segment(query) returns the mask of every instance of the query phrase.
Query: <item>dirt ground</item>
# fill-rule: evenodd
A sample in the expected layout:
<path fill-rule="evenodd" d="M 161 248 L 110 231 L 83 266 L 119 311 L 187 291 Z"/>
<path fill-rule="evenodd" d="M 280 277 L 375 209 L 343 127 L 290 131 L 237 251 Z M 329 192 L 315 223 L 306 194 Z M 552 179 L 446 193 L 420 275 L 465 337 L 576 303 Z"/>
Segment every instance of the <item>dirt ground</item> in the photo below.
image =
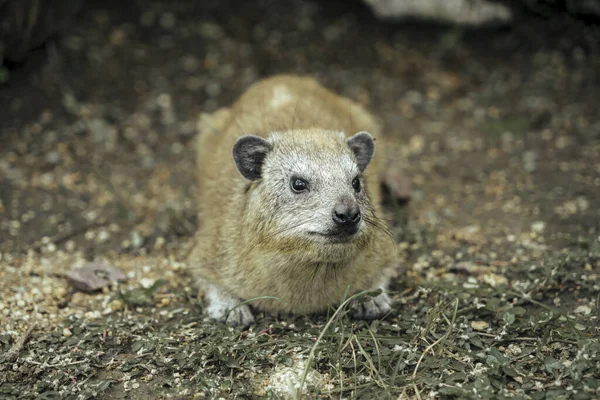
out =
<path fill-rule="evenodd" d="M 66 35 L 34 54 L 0 90 L 0 398 L 298 398 L 303 381 L 307 398 L 600 398 L 600 103 L 600 28 L 559 14 L 547 19 L 519 14 L 512 28 L 473 30 L 413 23 L 379 23 L 360 3 L 298 1 L 203 1 L 91 2 Z M 199 297 L 184 268 L 196 225 L 192 140 L 199 114 L 230 104 L 246 87 L 262 77 L 284 72 L 313 75 L 328 87 L 363 104 L 381 119 L 392 144 L 388 152 L 412 182 L 412 198 L 408 205 L 390 208 L 404 265 L 393 285 L 395 309 L 384 321 L 354 322 L 343 313 L 278 320 L 265 316 L 246 332 L 206 320 Z M 101 259 L 123 270 L 130 277 L 126 284 L 92 294 L 72 290 L 64 275 L 72 266 Z"/>

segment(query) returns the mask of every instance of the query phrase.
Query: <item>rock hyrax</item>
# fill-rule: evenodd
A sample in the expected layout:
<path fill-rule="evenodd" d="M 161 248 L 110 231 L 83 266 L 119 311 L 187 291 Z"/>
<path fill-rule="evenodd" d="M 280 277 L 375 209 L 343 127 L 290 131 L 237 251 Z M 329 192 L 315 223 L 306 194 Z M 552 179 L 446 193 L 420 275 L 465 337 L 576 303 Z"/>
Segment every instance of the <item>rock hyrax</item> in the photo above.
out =
<path fill-rule="evenodd" d="M 290 76 L 276 76 L 259 82 L 250 87 L 233 106 L 201 119 L 197 148 L 197 164 L 199 205 L 197 242 L 188 261 L 192 272 L 208 301 L 208 314 L 213 318 L 245 326 L 254 322 L 252 309 L 275 313 L 307 313 L 322 312 L 344 300 L 344 295 L 372 289 L 385 289 L 395 266 L 396 248 L 381 214 L 378 152 L 381 146 L 380 129 L 372 116 L 356 103 L 332 93 L 310 78 Z M 354 317 L 366 319 L 378 318 L 390 311 L 390 297 L 384 293 L 354 306 Z"/>

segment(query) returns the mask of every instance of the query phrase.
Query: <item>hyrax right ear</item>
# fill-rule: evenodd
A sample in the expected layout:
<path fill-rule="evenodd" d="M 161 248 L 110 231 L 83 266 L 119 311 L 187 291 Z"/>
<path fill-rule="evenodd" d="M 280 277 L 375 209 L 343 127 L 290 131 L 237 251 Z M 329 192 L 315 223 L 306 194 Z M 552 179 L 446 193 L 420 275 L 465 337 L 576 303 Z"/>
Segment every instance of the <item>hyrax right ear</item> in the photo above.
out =
<path fill-rule="evenodd" d="M 252 135 L 244 135 L 237 140 L 233 148 L 233 155 L 237 168 L 243 177 L 252 181 L 259 179 L 261 176 L 262 165 L 267 154 L 271 149 L 271 144 L 266 140 L 260 137 Z"/>

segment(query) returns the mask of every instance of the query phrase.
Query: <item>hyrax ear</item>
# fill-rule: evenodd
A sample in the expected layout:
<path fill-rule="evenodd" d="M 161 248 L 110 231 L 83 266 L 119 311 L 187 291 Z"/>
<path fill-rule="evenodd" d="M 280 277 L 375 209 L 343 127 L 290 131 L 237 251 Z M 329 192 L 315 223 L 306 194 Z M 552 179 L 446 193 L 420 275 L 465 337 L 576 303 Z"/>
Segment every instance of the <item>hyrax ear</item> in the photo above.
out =
<path fill-rule="evenodd" d="M 355 155 L 356 162 L 361 172 L 364 171 L 370 162 L 374 153 L 374 141 L 372 137 L 369 133 L 365 132 L 359 132 L 347 139 L 348 145 Z"/>
<path fill-rule="evenodd" d="M 266 140 L 260 137 L 252 135 L 244 135 L 237 140 L 233 148 L 233 155 L 237 168 L 244 178 L 253 181 L 259 179 L 261 176 L 262 165 L 265 157 L 271 149 L 271 144 Z"/>

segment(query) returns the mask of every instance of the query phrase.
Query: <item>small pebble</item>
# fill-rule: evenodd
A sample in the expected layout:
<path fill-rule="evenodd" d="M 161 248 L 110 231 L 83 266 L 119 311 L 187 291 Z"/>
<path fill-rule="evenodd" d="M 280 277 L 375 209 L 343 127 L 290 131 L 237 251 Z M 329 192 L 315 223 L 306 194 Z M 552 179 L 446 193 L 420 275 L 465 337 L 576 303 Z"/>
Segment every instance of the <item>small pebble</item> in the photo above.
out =
<path fill-rule="evenodd" d="M 171 152 L 174 154 L 181 154 L 185 148 L 180 142 L 174 142 L 171 146 Z"/>
<path fill-rule="evenodd" d="M 159 22 L 161 26 L 162 27 L 166 29 L 171 29 L 175 26 L 176 22 L 176 15 L 170 12 L 165 12 L 167 13 L 162 14 Z"/>
<path fill-rule="evenodd" d="M 124 305 L 124 303 L 120 300 L 117 299 L 112 301 L 107 306 L 113 311 L 117 311 L 122 309 Z"/>
<path fill-rule="evenodd" d="M 156 17 L 154 12 L 150 11 L 147 11 L 143 12 L 140 18 L 140 24 L 143 26 L 148 27 L 154 24 Z"/>
<path fill-rule="evenodd" d="M 103 243 L 109 240 L 110 236 L 111 236 L 110 233 L 104 230 L 103 230 L 99 232 L 97 236 L 97 240 L 99 243 Z"/>
<path fill-rule="evenodd" d="M 134 249 L 135 248 L 140 248 L 142 245 L 144 240 L 141 234 L 137 231 L 132 231 L 131 236 L 131 243 Z"/>
<path fill-rule="evenodd" d="M 523 157 L 524 167 L 527 172 L 534 172 L 536 169 L 536 156 L 535 152 L 531 151 L 528 151 L 524 153 Z"/>
<path fill-rule="evenodd" d="M 563 149 L 568 146 L 570 141 L 568 137 L 566 136 L 559 136 L 555 142 L 555 144 L 556 148 L 561 149 Z"/>
<path fill-rule="evenodd" d="M 201 78 L 194 76 L 195 77 L 191 77 L 185 81 L 185 88 L 190 91 L 197 91 L 202 88 L 203 84 L 203 80 Z"/>
<path fill-rule="evenodd" d="M 60 161 L 60 154 L 57 152 L 54 151 L 46 153 L 45 158 L 46 161 L 51 164 L 58 164 Z"/>
<path fill-rule="evenodd" d="M 103 143 L 106 138 L 106 133 L 109 127 L 109 125 L 103 120 L 99 118 L 93 118 L 87 122 L 87 128 L 91 134 L 93 141 L 97 143 Z"/>
<path fill-rule="evenodd" d="M 154 285 L 155 281 L 154 279 L 148 278 L 142 278 L 140 282 L 141 286 L 146 289 L 148 289 Z"/>
<path fill-rule="evenodd" d="M 67 289 L 63 286 L 58 286 L 53 290 L 53 294 L 55 298 L 63 298 L 67 293 Z"/>
<path fill-rule="evenodd" d="M 506 353 L 511 355 L 516 356 L 520 355 L 522 353 L 522 349 L 519 347 L 513 344 L 510 344 L 506 350 Z"/>
<path fill-rule="evenodd" d="M 478 330 L 479 331 L 487 329 L 489 327 L 489 323 L 485 321 L 473 321 L 471 322 L 471 326 L 474 330 Z"/>
<path fill-rule="evenodd" d="M 535 222 L 531 224 L 531 230 L 537 233 L 540 233 L 544 231 L 546 226 L 546 223 L 543 221 L 535 221 Z"/>
<path fill-rule="evenodd" d="M 192 56 L 186 56 L 182 58 L 181 63 L 183 69 L 187 72 L 192 73 L 196 72 L 200 64 L 200 62 L 196 57 Z"/>
<path fill-rule="evenodd" d="M 219 83 L 215 82 L 209 82 L 206 86 L 205 90 L 208 95 L 212 97 L 215 97 L 219 95 L 221 91 L 221 87 Z"/>
<path fill-rule="evenodd" d="M 155 242 L 154 247 L 154 249 L 158 250 L 162 248 L 163 247 L 165 243 L 165 239 L 162 237 L 158 237 Z"/>
<path fill-rule="evenodd" d="M 72 240 L 70 240 L 65 243 L 65 248 L 68 252 L 72 252 L 74 251 L 76 246 L 74 241 Z"/>
<path fill-rule="evenodd" d="M 164 94 L 160 94 L 157 98 L 157 104 L 162 108 L 169 108 L 172 106 L 172 102 L 171 97 L 169 94 L 163 93 Z"/>

